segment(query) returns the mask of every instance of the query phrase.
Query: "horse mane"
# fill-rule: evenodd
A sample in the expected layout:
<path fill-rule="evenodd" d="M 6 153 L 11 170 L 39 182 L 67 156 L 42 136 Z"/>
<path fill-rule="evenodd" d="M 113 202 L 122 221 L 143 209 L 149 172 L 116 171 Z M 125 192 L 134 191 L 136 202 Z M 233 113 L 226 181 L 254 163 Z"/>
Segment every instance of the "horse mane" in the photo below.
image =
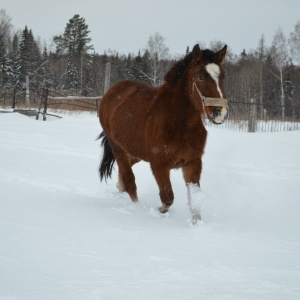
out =
<path fill-rule="evenodd" d="M 190 63 L 192 59 L 192 54 L 191 52 L 187 54 L 183 57 L 183 58 L 176 62 L 165 75 L 163 80 L 173 86 L 175 86 Z"/>
<path fill-rule="evenodd" d="M 193 56 L 193 52 L 189 52 L 191 53 L 186 54 L 183 58 L 176 62 L 175 63 L 165 75 L 163 80 L 173 86 L 177 85 L 178 82 L 189 65 L 192 60 Z M 202 58 L 205 62 L 206 63 L 214 63 L 218 64 L 218 60 L 215 52 L 212 51 L 208 49 L 206 49 L 201 51 L 202 53 Z"/>

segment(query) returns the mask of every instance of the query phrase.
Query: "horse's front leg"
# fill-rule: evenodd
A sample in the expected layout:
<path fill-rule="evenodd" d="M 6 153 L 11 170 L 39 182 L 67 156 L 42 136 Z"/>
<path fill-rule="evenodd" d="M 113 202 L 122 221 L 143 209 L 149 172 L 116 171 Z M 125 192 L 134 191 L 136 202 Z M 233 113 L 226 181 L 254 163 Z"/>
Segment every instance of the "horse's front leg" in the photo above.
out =
<path fill-rule="evenodd" d="M 173 204 L 174 196 L 170 180 L 170 170 L 168 167 L 161 165 L 155 164 L 151 164 L 151 168 L 160 190 L 160 198 L 162 203 L 162 207 L 161 207 L 159 212 L 164 213 L 168 212 L 169 207 Z"/>
<path fill-rule="evenodd" d="M 200 177 L 202 169 L 202 162 L 200 158 L 189 163 L 183 167 L 182 168 L 184 179 L 186 183 L 188 192 L 188 202 L 189 208 L 191 212 L 192 217 L 192 221 L 193 223 L 197 223 L 197 221 L 201 220 L 200 207 Z"/>

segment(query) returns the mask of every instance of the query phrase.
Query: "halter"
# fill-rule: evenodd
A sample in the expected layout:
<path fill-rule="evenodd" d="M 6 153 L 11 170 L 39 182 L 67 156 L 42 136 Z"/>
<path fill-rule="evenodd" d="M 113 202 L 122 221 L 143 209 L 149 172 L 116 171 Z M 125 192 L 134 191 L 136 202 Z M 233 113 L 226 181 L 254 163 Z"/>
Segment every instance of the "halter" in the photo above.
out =
<path fill-rule="evenodd" d="M 226 99 L 221 98 L 217 98 L 207 97 L 203 96 L 201 92 L 197 86 L 195 82 L 195 79 L 193 79 L 193 92 L 195 87 L 198 94 L 202 101 L 203 111 L 205 116 L 207 117 L 206 111 L 205 110 L 205 106 L 223 107 L 225 107 L 228 111 L 228 103 Z"/>

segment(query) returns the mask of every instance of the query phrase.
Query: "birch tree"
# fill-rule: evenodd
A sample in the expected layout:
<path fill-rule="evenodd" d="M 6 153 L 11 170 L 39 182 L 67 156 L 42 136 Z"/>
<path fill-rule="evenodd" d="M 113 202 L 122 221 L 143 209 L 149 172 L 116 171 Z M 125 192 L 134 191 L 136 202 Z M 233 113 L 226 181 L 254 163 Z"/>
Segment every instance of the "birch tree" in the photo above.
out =
<path fill-rule="evenodd" d="M 292 57 L 295 62 L 300 66 L 300 20 L 296 23 L 294 31 L 290 34 L 289 43 Z"/>
<path fill-rule="evenodd" d="M 264 68 L 266 59 L 266 52 L 265 39 L 263 34 L 260 39 L 258 44 L 257 51 L 256 63 L 258 75 L 259 83 L 259 98 L 258 100 L 260 105 L 259 106 L 259 110 L 260 116 L 262 119 L 263 115 L 263 105 L 264 85 L 264 80 L 263 76 L 264 72 Z"/>
<path fill-rule="evenodd" d="M 167 63 L 169 56 L 169 49 L 165 43 L 165 39 L 166 38 L 162 37 L 158 32 L 150 36 L 147 45 L 145 52 L 148 52 L 148 61 L 147 61 L 149 68 L 149 72 L 142 72 L 148 79 L 152 85 L 157 86 L 161 84 L 163 76 L 165 72 L 168 67 L 168 63 Z"/>
<path fill-rule="evenodd" d="M 270 51 L 270 55 L 274 64 L 275 69 L 274 70 L 270 69 L 270 72 L 278 79 L 280 83 L 280 87 L 281 95 L 280 95 L 282 111 L 282 116 L 284 119 L 285 113 L 285 103 L 284 80 L 284 70 L 288 63 L 289 59 L 288 54 L 287 41 L 285 36 L 282 30 L 280 28 L 276 33 L 273 39 L 272 45 Z"/>
<path fill-rule="evenodd" d="M 12 29 L 11 18 L 7 15 L 5 10 L 4 9 L 0 9 L 0 34 L 8 47 L 9 44 L 11 39 L 11 31 Z M 7 48 L 6 51 L 8 50 Z"/>

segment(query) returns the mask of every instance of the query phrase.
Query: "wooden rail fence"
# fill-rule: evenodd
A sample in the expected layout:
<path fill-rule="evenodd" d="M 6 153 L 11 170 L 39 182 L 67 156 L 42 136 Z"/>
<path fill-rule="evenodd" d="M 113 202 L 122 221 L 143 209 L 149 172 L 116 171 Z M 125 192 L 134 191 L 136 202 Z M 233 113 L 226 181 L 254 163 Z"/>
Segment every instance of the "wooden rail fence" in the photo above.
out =
<path fill-rule="evenodd" d="M 38 114 L 36 119 L 39 119 L 39 114 L 43 114 L 43 120 L 45 121 L 47 115 L 52 115 L 48 113 L 48 107 L 64 109 L 64 107 L 73 107 L 78 108 L 85 111 L 97 111 L 98 115 L 98 110 L 99 102 L 103 96 L 90 97 L 74 96 L 49 96 L 49 89 L 43 89 L 40 103 L 38 109 Z M 56 115 L 51 114 L 54 116 Z"/>

